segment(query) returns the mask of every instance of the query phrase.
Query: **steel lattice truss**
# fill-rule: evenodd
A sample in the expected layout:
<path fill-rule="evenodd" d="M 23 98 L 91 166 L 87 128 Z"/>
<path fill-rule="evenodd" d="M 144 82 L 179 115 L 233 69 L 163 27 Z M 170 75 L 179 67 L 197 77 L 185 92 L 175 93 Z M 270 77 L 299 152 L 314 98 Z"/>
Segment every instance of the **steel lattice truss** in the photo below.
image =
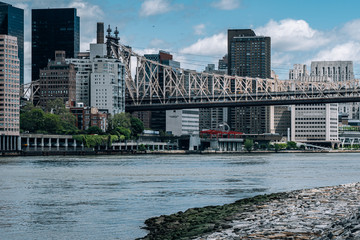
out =
<path fill-rule="evenodd" d="M 21 85 L 20 97 L 25 99 L 29 99 L 30 102 L 34 103 L 34 98 L 38 93 L 39 95 L 40 87 L 40 81 L 38 80 L 36 81 L 32 81 L 29 83 L 28 83 Z"/>
<path fill-rule="evenodd" d="M 176 68 L 146 59 L 146 58 L 135 53 L 130 48 L 123 45 L 112 44 L 112 51 L 115 57 L 119 59 L 125 64 L 126 74 L 126 82 L 127 108 L 134 108 L 142 106 L 147 107 L 158 105 L 162 105 L 166 108 L 170 109 L 174 109 L 177 104 L 186 104 L 187 107 L 198 107 L 202 102 L 204 106 L 209 103 L 214 106 L 228 106 L 228 103 L 255 105 L 272 105 L 302 103 L 307 101 L 328 103 L 333 102 L 351 102 L 360 101 L 360 87 L 359 80 L 346 81 L 340 82 L 314 82 L 287 80 L 266 79 L 234 76 L 205 73 L 199 73 L 195 71 Z M 135 62 L 130 60 L 132 56 L 136 58 L 136 66 L 132 69 L 136 69 L 136 74 L 131 74 L 131 64 Z"/>

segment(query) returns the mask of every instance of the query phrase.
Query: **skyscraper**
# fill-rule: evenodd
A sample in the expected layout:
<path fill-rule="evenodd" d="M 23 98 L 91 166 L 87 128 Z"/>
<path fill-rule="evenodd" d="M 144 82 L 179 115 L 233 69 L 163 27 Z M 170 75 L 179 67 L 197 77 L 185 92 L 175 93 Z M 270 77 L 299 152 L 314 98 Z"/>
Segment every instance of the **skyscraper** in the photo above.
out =
<path fill-rule="evenodd" d="M 253 30 L 249 29 L 234 29 L 228 30 L 228 74 L 247 77 L 270 78 L 271 76 L 271 52 L 270 37 L 257 36 Z M 230 116 L 230 125 L 232 129 L 249 134 L 255 134 L 271 132 L 270 119 L 271 112 L 269 107 L 242 107 L 238 108 L 229 108 Z"/>
<path fill-rule="evenodd" d="M 24 83 L 24 10 L 12 6 L 12 5 L 2 2 L 0 2 L 0 34 L 2 34 L 16 37 L 17 39 L 18 53 L 18 57 L 20 61 L 20 85 Z"/>
<path fill-rule="evenodd" d="M 234 30 L 228 30 L 228 74 L 232 75 L 265 78 L 271 78 L 271 52 L 270 37 L 256 36 L 253 30 L 249 29 L 238 29 Z"/>
<path fill-rule="evenodd" d="M 32 81 L 39 80 L 39 70 L 46 67 L 49 59 L 52 59 L 55 51 L 66 51 L 66 58 L 76 58 L 80 48 L 80 19 L 77 15 L 77 10 L 74 8 L 60 8 L 58 9 L 33 9 L 32 12 Z"/>
<path fill-rule="evenodd" d="M 18 150 L 18 145 L 20 122 L 19 123 L 20 115 L 19 92 L 20 89 L 19 85 L 20 79 L 20 62 L 18 56 L 17 38 L 12 36 L 4 35 L 0 35 L 0 83 L 0 152 L 6 150 Z M 10 64 L 3 64 L 6 62 Z"/>

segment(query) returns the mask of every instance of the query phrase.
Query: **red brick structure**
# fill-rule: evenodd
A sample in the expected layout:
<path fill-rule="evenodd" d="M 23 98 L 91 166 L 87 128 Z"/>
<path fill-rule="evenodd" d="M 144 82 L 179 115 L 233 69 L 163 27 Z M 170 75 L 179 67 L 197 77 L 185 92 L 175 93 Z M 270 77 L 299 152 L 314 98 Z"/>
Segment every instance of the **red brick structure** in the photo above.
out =
<path fill-rule="evenodd" d="M 48 101 L 53 100 L 59 98 L 63 99 L 64 103 L 76 100 L 76 72 L 73 64 L 67 64 L 65 61 L 65 51 L 55 51 L 55 61 L 49 61 L 48 66 L 45 68 L 40 70 L 40 86 L 39 99 L 34 99 L 35 103 L 43 107 L 45 107 Z"/>
<path fill-rule="evenodd" d="M 107 128 L 108 113 L 99 111 L 97 110 L 99 109 L 91 107 L 93 108 L 87 107 L 80 106 L 76 107 L 70 107 L 70 111 L 76 118 L 76 127 L 81 130 L 86 130 L 90 127 L 92 126 L 96 126 L 103 130 L 104 132 L 108 129 Z"/>

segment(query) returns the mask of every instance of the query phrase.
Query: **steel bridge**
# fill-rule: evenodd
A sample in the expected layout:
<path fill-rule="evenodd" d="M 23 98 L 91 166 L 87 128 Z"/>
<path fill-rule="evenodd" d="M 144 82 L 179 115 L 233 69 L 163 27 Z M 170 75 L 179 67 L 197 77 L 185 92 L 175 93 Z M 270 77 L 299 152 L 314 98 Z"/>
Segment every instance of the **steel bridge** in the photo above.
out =
<path fill-rule="evenodd" d="M 113 56 L 121 61 L 125 65 L 126 105 L 126 111 L 167 110 L 174 109 L 197 108 L 231 107 L 252 106 L 282 105 L 303 104 L 311 104 L 351 102 L 360 102 L 360 84 L 358 79 L 349 81 L 329 82 L 320 81 L 316 82 L 288 80 L 267 79 L 233 76 L 199 72 L 177 68 L 155 62 L 148 59 L 134 52 L 130 47 L 120 44 L 116 41 L 112 41 L 110 48 Z M 32 92 L 30 99 L 39 89 L 39 82 L 33 82 L 28 87 Z M 132 75 L 132 69 L 136 71 Z"/>
<path fill-rule="evenodd" d="M 316 82 L 288 80 L 266 79 L 234 76 L 206 73 L 199 73 L 195 71 L 176 68 L 150 60 L 136 53 L 129 47 L 113 42 L 111 46 L 113 55 L 124 63 L 126 72 L 126 111 L 163 110 L 193 108 L 229 107 L 252 106 L 281 105 L 324 103 L 356 102 L 360 101 L 360 85 L 358 80 L 335 82 L 326 82 L 322 81 Z M 131 69 L 136 69 L 136 73 L 132 76 Z M 135 67 L 130 65 L 135 63 Z"/>

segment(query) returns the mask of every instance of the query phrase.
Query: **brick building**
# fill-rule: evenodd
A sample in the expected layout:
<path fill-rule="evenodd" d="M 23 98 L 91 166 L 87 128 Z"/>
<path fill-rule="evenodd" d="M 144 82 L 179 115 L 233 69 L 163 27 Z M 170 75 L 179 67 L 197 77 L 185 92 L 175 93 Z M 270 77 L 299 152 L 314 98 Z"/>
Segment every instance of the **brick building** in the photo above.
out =
<path fill-rule="evenodd" d="M 63 99 L 64 103 L 71 102 L 76 100 L 76 72 L 73 64 L 67 64 L 65 61 L 65 51 L 55 51 L 55 61 L 49 61 L 48 66 L 45 68 L 40 70 L 40 83 L 39 98 L 35 97 L 34 101 L 35 105 L 39 105 L 45 107 L 48 101 L 53 100 L 60 98 Z"/>
<path fill-rule="evenodd" d="M 92 126 L 96 126 L 103 130 L 105 132 L 107 129 L 107 124 L 108 114 L 109 113 L 100 111 L 96 108 L 92 107 L 76 106 L 78 107 L 70 107 L 70 111 L 76 118 L 76 127 L 81 130 L 86 130 L 90 127 Z"/>

